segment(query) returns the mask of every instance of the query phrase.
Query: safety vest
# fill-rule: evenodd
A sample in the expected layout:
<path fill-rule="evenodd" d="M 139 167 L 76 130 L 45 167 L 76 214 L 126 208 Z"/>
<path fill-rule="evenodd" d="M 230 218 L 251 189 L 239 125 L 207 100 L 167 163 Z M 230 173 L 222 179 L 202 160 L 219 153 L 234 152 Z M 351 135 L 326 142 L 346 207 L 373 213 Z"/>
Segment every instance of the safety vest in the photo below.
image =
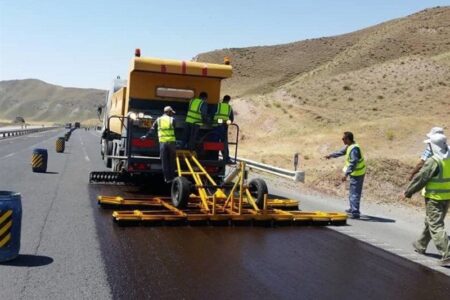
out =
<path fill-rule="evenodd" d="M 194 123 L 198 125 L 203 125 L 202 120 L 201 107 L 204 102 L 203 100 L 199 98 L 195 98 L 190 101 L 186 119 L 185 121 L 188 123 Z"/>
<path fill-rule="evenodd" d="M 219 103 L 217 106 L 217 110 L 214 116 L 214 124 L 218 124 L 220 118 L 224 122 L 228 121 L 230 118 L 231 110 L 231 106 L 227 103 Z"/>
<path fill-rule="evenodd" d="M 366 168 L 365 162 L 363 156 L 361 149 L 359 145 L 355 143 L 356 144 L 349 145 L 347 148 L 346 153 L 345 166 L 343 170 L 345 173 L 350 164 L 350 154 L 353 149 L 357 147 L 359 149 L 361 157 L 357 163 L 353 171 L 350 175 L 353 176 L 361 176 L 365 174 Z"/>
<path fill-rule="evenodd" d="M 175 132 L 173 125 L 173 118 L 169 116 L 165 115 L 163 115 L 157 119 L 158 133 L 159 142 L 161 143 L 174 142 L 176 141 Z"/>
<path fill-rule="evenodd" d="M 438 163 L 439 167 L 439 174 L 436 176 L 431 178 L 426 185 L 422 191 L 422 195 L 426 198 L 437 200 L 450 200 L 450 158 L 445 159 L 441 159 L 435 156 L 430 159 L 434 159 Z"/>

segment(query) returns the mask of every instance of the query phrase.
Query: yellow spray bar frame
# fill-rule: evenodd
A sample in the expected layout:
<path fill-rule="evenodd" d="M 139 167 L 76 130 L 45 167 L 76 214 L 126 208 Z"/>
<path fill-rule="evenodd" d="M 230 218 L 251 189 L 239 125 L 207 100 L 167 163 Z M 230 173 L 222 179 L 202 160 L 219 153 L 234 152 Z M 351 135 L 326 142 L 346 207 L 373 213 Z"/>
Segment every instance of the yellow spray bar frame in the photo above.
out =
<path fill-rule="evenodd" d="M 224 191 L 207 172 L 196 157 L 195 152 L 180 150 L 176 154 L 177 176 L 192 176 L 197 192 L 190 195 L 187 207 L 180 209 L 172 205 L 170 197 L 162 197 L 154 196 L 147 198 L 125 198 L 118 196 L 97 196 L 98 203 L 102 206 L 143 206 L 151 208 L 147 210 L 134 210 L 114 211 L 112 215 L 114 220 L 119 223 L 125 222 L 178 222 L 187 224 L 194 222 L 256 222 L 260 221 L 267 222 L 300 223 L 319 223 L 323 225 L 333 224 L 337 225 L 346 224 L 347 214 L 336 212 L 325 212 L 319 211 L 307 212 L 296 210 L 284 210 L 280 208 L 298 208 L 298 201 L 289 199 L 269 199 L 267 194 L 264 195 L 262 208 L 258 207 L 245 181 L 245 163 L 241 161 L 237 167 L 239 171 L 233 176 L 235 181 L 228 195 Z M 214 190 L 207 192 L 204 182 Z M 182 169 L 182 161 L 186 168 Z"/>

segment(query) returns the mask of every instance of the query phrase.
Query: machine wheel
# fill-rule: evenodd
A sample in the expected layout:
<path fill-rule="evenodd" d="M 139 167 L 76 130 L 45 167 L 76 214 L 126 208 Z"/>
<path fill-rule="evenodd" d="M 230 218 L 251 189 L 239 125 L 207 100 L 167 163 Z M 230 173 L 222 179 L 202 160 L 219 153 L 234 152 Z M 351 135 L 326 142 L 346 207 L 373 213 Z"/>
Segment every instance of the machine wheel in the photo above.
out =
<path fill-rule="evenodd" d="M 112 147 L 113 149 L 112 141 L 106 141 L 106 155 L 112 155 Z M 112 160 L 111 158 L 107 158 L 104 160 L 107 168 L 111 168 L 112 166 Z"/>
<path fill-rule="evenodd" d="M 266 184 L 264 180 L 259 178 L 255 178 L 250 181 L 248 185 L 249 190 L 255 201 L 257 206 L 260 208 L 263 208 L 264 202 L 264 195 L 268 193 L 268 189 Z"/>
<path fill-rule="evenodd" d="M 191 187 L 192 185 L 190 181 L 184 177 L 176 177 L 173 181 L 172 183 L 171 192 L 172 203 L 175 207 L 180 208 L 184 208 L 187 206 L 189 198 L 191 191 Z"/>

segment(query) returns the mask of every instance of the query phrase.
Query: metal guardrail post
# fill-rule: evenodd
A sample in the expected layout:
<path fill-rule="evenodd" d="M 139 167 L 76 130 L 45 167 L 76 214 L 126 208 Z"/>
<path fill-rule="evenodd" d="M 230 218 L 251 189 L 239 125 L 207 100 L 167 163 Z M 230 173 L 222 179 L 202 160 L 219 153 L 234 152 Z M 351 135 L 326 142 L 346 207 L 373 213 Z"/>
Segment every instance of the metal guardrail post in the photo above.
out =
<path fill-rule="evenodd" d="M 4 130 L 0 130 L 0 137 L 6 138 L 7 137 L 22 135 L 28 134 L 31 133 L 44 131 L 54 129 L 59 127 L 42 127 L 44 128 L 40 128 L 22 129 L 18 129 Z"/>
<path fill-rule="evenodd" d="M 250 160 L 244 158 L 238 157 L 236 161 L 245 162 L 247 166 L 251 169 L 253 169 L 261 171 L 281 177 L 285 178 L 290 179 L 296 182 L 304 182 L 305 178 L 305 172 L 303 171 L 292 171 L 265 164 Z"/>

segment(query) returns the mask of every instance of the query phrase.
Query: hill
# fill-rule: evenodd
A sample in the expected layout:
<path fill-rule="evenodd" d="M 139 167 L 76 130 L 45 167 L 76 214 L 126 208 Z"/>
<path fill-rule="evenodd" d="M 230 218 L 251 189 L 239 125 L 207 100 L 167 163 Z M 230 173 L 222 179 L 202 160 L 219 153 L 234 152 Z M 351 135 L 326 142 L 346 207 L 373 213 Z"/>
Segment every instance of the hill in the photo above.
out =
<path fill-rule="evenodd" d="M 201 54 L 194 58 L 199 61 L 221 63 L 226 55 L 230 57 L 234 68 L 234 77 L 225 83 L 225 91 L 235 95 L 259 94 L 271 91 L 300 76 L 334 75 L 357 70 L 407 56 L 417 55 L 430 57 L 448 52 L 450 48 L 450 7 L 438 7 L 425 10 L 404 18 L 397 19 L 354 32 L 338 36 L 313 39 L 280 45 L 257 47 L 223 49 Z"/>
<path fill-rule="evenodd" d="M 12 120 L 17 116 L 22 116 L 27 121 L 70 122 L 96 118 L 96 110 L 97 106 L 103 104 L 106 95 L 106 91 L 94 89 L 68 88 L 49 84 L 39 80 L 33 79 L 28 79 L 24 80 L 20 80 L 0 81 L 0 108 L 0 119 L 7 120 Z"/>
<path fill-rule="evenodd" d="M 221 63 L 224 56 L 230 57 L 234 70 L 234 77 L 225 81 L 223 92 L 231 95 L 237 123 L 241 126 L 240 155 L 284 167 L 291 167 L 293 154 L 301 153 L 301 166 L 307 173 L 307 186 L 345 196 L 345 186 L 339 182 L 342 160 L 327 161 L 320 158 L 342 146 L 341 137 L 343 131 L 353 131 L 358 142 L 362 145 L 368 164 L 368 172 L 365 187 L 365 198 L 378 202 L 395 201 L 396 196 L 405 186 L 407 177 L 424 147 L 422 140 L 432 126 L 442 126 L 449 134 L 450 124 L 450 12 L 450 7 L 437 7 L 354 32 L 342 35 L 308 40 L 280 45 L 225 49 L 199 54 L 194 60 L 216 63 Z M 19 114 L 26 118 L 62 121 L 95 118 L 95 107 L 103 101 L 106 92 L 99 90 L 86 90 L 57 87 L 35 80 L 0 82 L 0 118 L 12 119 Z M 423 202 L 417 197 L 412 202 L 418 204 Z"/>
<path fill-rule="evenodd" d="M 365 197 L 378 202 L 393 201 L 405 186 L 407 178 L 424 147 L 422 140 L 432 126 L 442 126 L 449 134 L 450 122 L 450 7 L 439 7 L 422 11 L 407 17 L 394 20 L 355 32 L 339 36 L 304 41 L 283 45 L 237 49 L 227 49 L 201 54 L 196 59 L 219 63 L 223 56 L 229 56 L 235 69 L 234 77 L 226 83 L 224 92 L 233 95 L 233 104 L 241 130 L 240 155 L 269 163 L 291 168 L 293 155 L 297 152 L 301 154 L 301 167 L 307 171 L 307 185 L 344 196 L 346 187 L 339 182 L 342 160 L 323 161 L 323 156 L 342 147 L 341 136 L 343 131 L 352 131 L 363 148 L 369 165 L 366 182 Z M 422 202 L 417 196 L 412 202 L 418 204 Z"/>

